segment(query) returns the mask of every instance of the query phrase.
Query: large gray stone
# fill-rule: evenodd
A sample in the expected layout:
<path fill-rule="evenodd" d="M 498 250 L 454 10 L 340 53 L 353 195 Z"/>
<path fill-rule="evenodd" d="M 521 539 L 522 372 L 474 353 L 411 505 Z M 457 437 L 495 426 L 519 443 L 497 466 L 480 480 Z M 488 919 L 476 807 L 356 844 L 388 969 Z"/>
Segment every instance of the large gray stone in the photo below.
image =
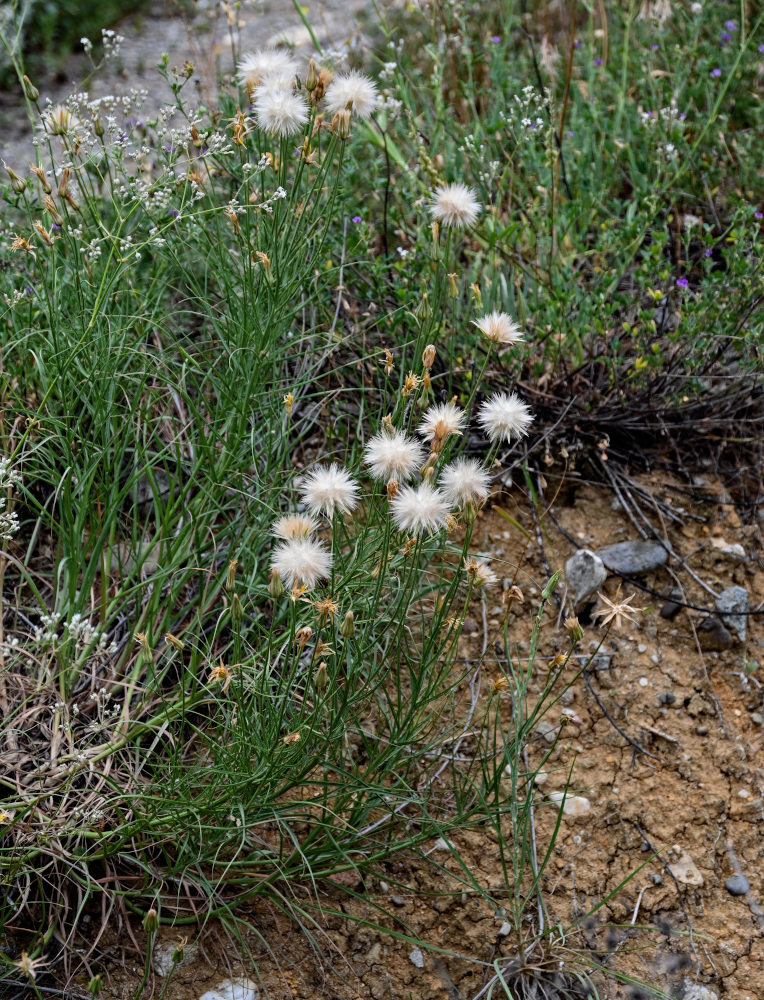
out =
<path fill-rule="evenodd" d="M 649 572 L 666 564 L 669 554 L 667 550 L 660 542 L 649 540 L 634 540 L 614 544 L 596 550 L 596 554 L 610 571 L 628 576 L 636 576 Z"/>
<path fill-rule="evenodd" d="M 716 600 L 716 610 L 723 615 L 723 620 L 727 626 L 733 629 L 741 642 L 745 642 L 746 635 L 747 617 L 745 613 L 749 607 L 749 600 L 747 591 L 743 587 L 735 585 L 724 589 Z"/>
<path fill-rule="evenodd" d="M 572 596 L 574 606 L 577 611 L 586 603 L 587 599 L 593 596 L 606 580 L 607 574 L 605 567 L 601 559 L 594 553 L 587 549 L 580 549 L 567 560 L 565 566 L 565 574 Z"/>

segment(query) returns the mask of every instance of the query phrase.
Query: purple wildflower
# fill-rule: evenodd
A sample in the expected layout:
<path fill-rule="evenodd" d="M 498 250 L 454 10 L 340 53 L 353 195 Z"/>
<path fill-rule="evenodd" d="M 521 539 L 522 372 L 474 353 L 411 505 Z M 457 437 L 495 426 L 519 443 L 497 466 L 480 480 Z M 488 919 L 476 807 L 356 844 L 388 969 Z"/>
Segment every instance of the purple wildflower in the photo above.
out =
<path fill-rule="evenodd" d="M 764 53 L 764 43 L 763 43 L 759 45 L 758 50 L 759 53 Z"/>
<path fill-rule="evenodd" d="M 712 256 L 714 250 L 710 249 L 706 249 L 704 252 L 704 256 L 708 258 Z"/>
<path fill-rule="evenodd" d="M 598 67 L 602 65 L 604 60 L 603 59 L 598 57 L 599 58 L 595 58 L 593 63 L 595 67 Z"/>
<path fill-rule="evenodd" d="M 658 44 L 655 43 L 651 45 L 652 51 L 657 51 L 659 48 Z"/>
<path fill-rule="evenodd" d="M 352 217 L 352 222 L 354 223 L 358 223 L 362 222 L 362 217 L 358 215 L 356 215 Z"/>
<path fill-rule="evenodd" d="M 731 20 L 727 20 L 725 23 L 725 27 L 726 27 L 728 31 L 733 32 L 737 30 L 737 27 L 735 22 Z"/>
<path fill-rule="evenodd" d="M 717 67 L 710 72 L 711 77 L 715 77 L 716 78 L 721 77 L 722 73 L 722 72 L 721 68 Z"/>
<path fill-rule="evenodd" d="M 754 218 L 760 220 L 764 218 L 764 214 L 763 213 L 759 211 L 755 211 L 754 214 Z"/>
<path fill-rule="evenodd" d="M 491 35 L 491 40 L 493 43 L 497 43 L 501 41 L 501 36 L 497 35 L 493 35 L 492 37 Z"/>
<path fill-rule="evenodd" d="M 728 32 L 724 32 L 721 34 L 721 38 L 722 42 L 726 42 L 730 40 L 731 36 Z"/>
<path fill-rule="evenodd" d="M 683 288 L 687 288 L 689 283 L 687 278 L 683 276 L 677 279 L 676 283 L 679 287 Z"/>

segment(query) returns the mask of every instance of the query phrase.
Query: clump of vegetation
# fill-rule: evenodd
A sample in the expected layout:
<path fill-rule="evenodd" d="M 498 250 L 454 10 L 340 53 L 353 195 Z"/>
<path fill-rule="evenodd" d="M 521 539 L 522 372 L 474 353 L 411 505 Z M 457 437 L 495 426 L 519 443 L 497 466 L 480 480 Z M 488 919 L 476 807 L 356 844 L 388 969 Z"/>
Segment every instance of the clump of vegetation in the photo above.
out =
<path fill-rule="evenodd" d="M 0 650 L 0 701 L 4 713 L 0 859 L 6 884 L 0 919 L 18 954 L 17 972 L 34 980 L 56 953 L 73 962 L 80 917 L 97 902 L 105 919 L 116 909 L 179 925 L 214 914 L 235 930 L 237 905 L 263 895 L 310 931 L 319 909 L 310 886 L 352 871 L 365 879 L 382 860 L 471 823 L 492 822 L 506 854 L 506 900 L 517 936 L 517 967 L 497 966 L 492 992 L 514 980 L 584 996 L 592 961 L 588 951 L 567 953 L 576 970 L 562 982 L 551 966 L 533 829 L 534 775 L 523 749 L 540 716 L 556 702 L 569 651 L 550 674 L 535 705 L 527 706 L 539 617 L 526 670 L 508 661 L 504 681 L 466 706 L 455 696 L 476 667 L 459 662 L 456 645 L 467 609 L 498 577 L 472 547 L 474 521 L 507 468 L 538 442 L 592 440 L 631 420 L 681 420 L 726 371 L 719 419 L 761 402 L 747 391 L 761 352 L 760 179 L 752 145 L 760 122 L 758 25 L 734 21 L 722 45 L 716 38 L 726 4 L 703 13 L 633 5 L 537 29 L 511 10 L 475 18 L 472 4 L 446 2 L 406 14 L 407 44 L 396 42 L 400 23 L 385 24 L 378 77 L 278 49 L 240 54 L 220 85 L 218 108 L 191 108 L 184 97 L 195 68 L 160 63 L 169 100 L 156 116 L 143 116 L 144 94 L 47 105 L 9 45 L 35 125 L 36 164 L 6 166 L 0 280 L 4 323 L 0 573 L 5 601 Z M 529 911 L 540 915 L 529 938 L 522 923 Z M 581 638 L 571 622 L 570 652 Z"/>

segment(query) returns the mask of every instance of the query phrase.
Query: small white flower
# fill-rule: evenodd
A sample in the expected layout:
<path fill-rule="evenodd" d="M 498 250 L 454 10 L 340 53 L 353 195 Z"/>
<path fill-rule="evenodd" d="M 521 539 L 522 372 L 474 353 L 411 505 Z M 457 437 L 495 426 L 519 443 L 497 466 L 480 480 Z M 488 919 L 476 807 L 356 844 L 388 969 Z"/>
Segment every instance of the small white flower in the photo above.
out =
<path fill-rule="evenodd" d="M 465 564 L 465 569 L 470 579 L 473 586 L 478 589 L 498 583 L 498 578 L 491 569 L 487 561 L 474 557 L 470 557 Z"/>
<path fill-rule="evenodd" d="M 465 411 L 450 402 L 429 407 L 424 413 L 422 421 L 417 429 L 417 433 L 425 439 L 430 439 L 438 447 L 448 436 L 455 434 L 460 435 L 466 421 Z M 434 450 L 441 450 L 436 446 Z"/>
<path fill-rule="evenodd" d="M 328 114 L 333 115 L 349 107 L 353 114 L 362 119 L 368 119 L 376 107 L 379 101 L 376 85 L 369 77 L 355 71 L 336 75 L 327 89 L 325 101 Z"/>
<path fill-rule="evenodd" d="M 283 49 L 270 48 L 247 53 L 242 58 L 237 67 L 237 73 L 239 81 L 242 85 L 253 87 L 259 86 L 267 80 L 271 82 L 277 79 L 287 81 L 290 86 L 299 69 L 299 62 Z"/>
<path fill-rule="evenodd" d="M 260 87 L 254 97 L 254 110 L 258 125 L 270 135 L 288 136 L 300 131 L 309 118 L 309 111 L 307 103 L 302 95 L 295 92 L 267 87 Z"/>
<path fill-rule="evenodd" d="M 461 506 L 468 502 L 481 504 L 488 498 L 490 486 L 490 477 L 486 470 L 474 459 L 466 459 L 460 458 L 444 467 L 440 476 L 439 485 L 449 502 L 456 506 Z"/>
<path fill-rule="evenodd" d="M 280 575 L 288 587 L 303 585 L 311 589 L 322 579 L 328 578 L 331 569 L 332 555 L 321 542 L 306 538 L 293 538 L 280 544 L 273 552 L 271 565 Z"/>
<path fill-rule="evenodd" d="M 499 344 L 513 344 L 523 340 L 523 333 L 520 327 L 508 314 L 503 312 L 494 311 L 473 322 L 489 341 Z"/>
<path fill-rule="evenodd" d="M 422 447 L 418 442 L 398 430 L 391 435 L 385 432 L 378 433 L 368 441 L 365 449 L 364 462 L 369 468 L 373 478 L 384 481 L 392 479 L 404 480 L 409 478 L 417 468 L 421 466 L 425 458 Z"/>
<path fill-rule="evenodd" d="M 392 516 L 399 531 L 410 531 L 417 535 L 426 531 L 434 532 L 444 527 L 449 513 L 449 505 L 444 493 L 425 482 L 416 488 L 404 486 L 392 500 Z"/>
<path fill-rule="evenodd" d="M 300 491 L 301 497 L 313 514 L 324 513 L 330 517 L 337 511 L 343 514 L 353 510 L 358 502 L 358 486 L 346 470 L 334 463 L 330 467 L 319 466 L 306 476 Z"/>
<path fill-rule="evenodd" d="M 519 438 L 527 434 L 533 418 L 527 405 L 514 393 L 498 393 L 482 404 L 478 416 L 478 421 L 489 439 L 493 441 L 503 439 L 509 442 L 514 437 Z"/>
<path fill-rule="evenodd" d="M 434 193 L 430 210 L 433 217 L 446 227 L 462 228 L 473 225 L 476 220 L 481 209 L 474 190 L 464 184 L 454 183 L 446 185 L 439 186 Z"/>
<path fill-rule="evenodd" d="M 274 524 L 272 528 L 272 532 L 276 537 L 287 540 L 295 538 L 305 538 L 315 533 L 318 528 L 318 523 L 311 517 L 299 514 L 288 514 L 278 519 Z"/>

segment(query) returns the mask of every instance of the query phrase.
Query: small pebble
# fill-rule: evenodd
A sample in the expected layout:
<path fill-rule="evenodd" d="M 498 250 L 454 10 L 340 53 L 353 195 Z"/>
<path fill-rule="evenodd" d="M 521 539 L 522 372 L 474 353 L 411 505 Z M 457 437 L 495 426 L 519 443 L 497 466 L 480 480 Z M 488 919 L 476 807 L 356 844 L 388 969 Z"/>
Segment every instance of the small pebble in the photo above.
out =
<path fill-rule="evenodd" d="M 651 880 L 653 884 L 657 886 L 662 884 L 663 880 L 661 875 L 656 873 L 651 875 Z"/>
<path fill-rule="evenodd" d="M 659 694 L 658 699 L 659 704 L 666 705 L 673 705 L 676 701 L 676 695 L 672 691 L 662 692 L 664 693 Z"/>
<path fill-rule="evenodd" d="M 639 644 L 637 648 L 639 653 L 643 653 L 647 651 L 647 646 L 643 644 Z"/>
<path fill-rule="evenodd" d="M 704 736 L 708 734 L 708 727 L 702 725 L 698 725 L 695 729 L 696 734 L 700 736 Z"/>
<path fill-rule="evenodd" d="M 641 677 L 638 682 L 640 687 L 647 687 L 649 682 L 647 677 Z"/>
<path fill-rule="evenodd" d="M 508 936 L 511 932 L 512 928 L 510 922 L 504 921 L 498 931 L 499 936 L 504 937 Z"/>
<path fill-rule="evenodd" d="M 729 878 L 725 883 L 725 888 L 732 896 L 741 896 L 746 894 L 749 890 L 750 886 L 746 877 L 742 875 L 736 875 Z"/>
<path fill-rule="evenodd" d="M 754 724 L 759 726 L 764 725 L 764 716 L 758 712 L 754 712 L 751 716 L 751 720 Z"/>
<path fill-rule="evenodd" d="M 420 969 L 424 967 L 424 956 L 422 951 L 417 946 L 409 953 L 409 959 L 416 967 Z"/>

